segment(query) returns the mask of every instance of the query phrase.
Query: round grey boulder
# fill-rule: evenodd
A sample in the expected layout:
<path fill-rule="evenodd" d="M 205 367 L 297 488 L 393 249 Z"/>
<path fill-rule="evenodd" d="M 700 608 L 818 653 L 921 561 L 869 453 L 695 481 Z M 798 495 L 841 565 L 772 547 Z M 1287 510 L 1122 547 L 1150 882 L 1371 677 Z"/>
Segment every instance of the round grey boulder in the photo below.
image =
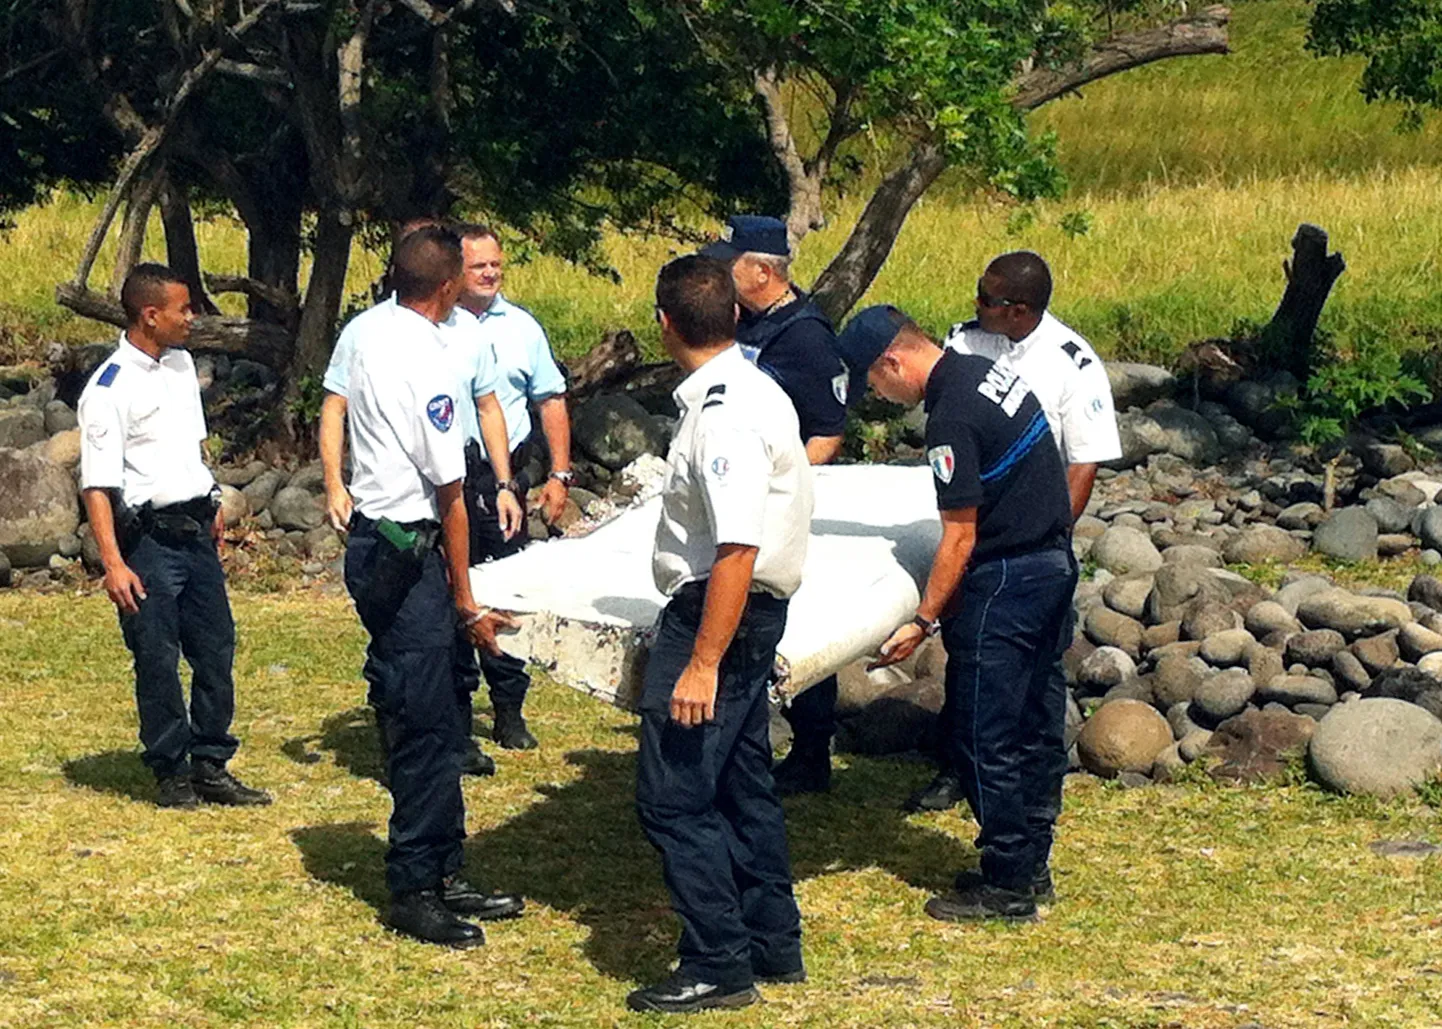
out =
<path fill-rule="evenodd" d="M 1436 550 L 1442 550 L 1442 506 L 1435 506 L 1421 510 L 1414 519 L 1412 527 L 1414 534 L 1420 537 L 1425 548 Z"/>
<path fill-rule="evenodd" d="M 1205 678 L 1211 674 L 1211 669 L 1199 658 L 1178 652 L 1165 654 L 1157 660 L 1155 669 L 1150 677 L 1152 693 L 1158 705 L 1168 711 L 1176 704 L 1191 701 Z"/>
<path fill-rule="evenodd" d="M 1093 545 L 1089 556 L 1098 566 L 1118 575 L 1153 572 L 1162 566 L 1163 562 L 1159 551 L 1144 532 L 1127 526 L 1113 525 Z"/>
<path fill-rule="evenodd" d="M 1309 595 L 1298 605 L 1297 614 L 1300 621 L 1309 628 L 1328 628 L 1336 630 L 1349 639 L 1373 635 L 1395 629 L 1414 620 L 1412 613 L 1405 602 L 1384 597 L 1359 596 L 1341 588 L 1333 588 Z"/>
<path fill-rule="evenodd" d="M 1368 561 L 1377 559 L 1379 529 L 1377 521 L 1362 507 L 1348 507 L 1334 511 L 1317 526 L 1313 536 L 1312 546 L 1315 551 L 1345 561 Z"/>
<path fill-rule="evenodd" d="M 574 415 L 573 431 L 577 446 L 593 460 L 612 471 L 620 470 L 644 454 L 664 455 L 669 441 L 664 431 L 639 402 L 626 394 L 600 394 L 584 403 Z"/>
<path fill-rule="evenodd" d="M 265 510 L 285 483 L 287 476 L 282 472 L 272 469 L 268 469 L 261 472 L 241 489 L 246 497 L 251 511 L 255 513 Z"/>
<path fill-rule="evenodd" d="M 1275 601 L 1262 601 L 1250 606 L 1244 618 L 1245 628 L 1256 637 L 1261 638 L 1275 632 L 1288 633 L 1301 631 L 1301 625 L 1287 610 Z"/>
<path fill-rule="evenodd" d="M 1199 544 L 1175 544 L 1167 547 L 1161 552 L 1164 564 L 1171 564 L 1205 568 L 1220 568 L 1224 564 L 1219 549 Z"/>
<path fill-rule="evenodd" d="M 1077 738 L 1077 746 L 1082 765 L 1094 774 L 1106 778 L 1113 778 L 1124 772 L 1149 773 L 1159 754 L 1174 742 L 1170 727 L 1165 719 L 1150 705 L 1137 700 L 1120 699 L 1104 705 L 1087 720 Z"/>
<path fill-rule="evenodd" d="M 1413 514 L 1411 509 L 1392 497 L 1384 496 L 1376 496 L 1366 502 L 1365 509 L 1376 522 L 1381 533 L 1401 533 L 1409 530 Z"/>
<path fill-rule="evenodd" d="M 1397 639 L 1402 657 L 1414 662 L 1426 655 L 1442 650 L 1442 634 L 1429 629 L 1418 623 L 1411 623 L 1403 626 L 1399 632 Z"/>
<path fill-rule="evenodd" d="M 1428 574 L 1418 574 L 1412 579 L 1407 592 L 1407 597 L 1409 601 L 1419 602 L 1436 611 L 1442 611 L 1442 581 L 1436 577 Z"/>
<path fill-rule="evenodd" d="M 268 506 L 276 525 L 280 528 L 305 532 L 319 527 L 324 521 L 324 511 L 317 497 L 304 488 L 286 487 L 278 491 Z"/>
<path fill-rule="evenodd" d="M 1318 629 L 1295 634 L 1287 641 L 1285 657 L 1288 662 L 1301 664 L 1311 667 L 1320 667 L 1329 663 L 1335 654 L 1345 648 L 1346 642 L 1341 633 L 1333 629 Z"/>
<path fill-rule="evenodd" d="M 1269 562 L 1289 563 L 1300 559 L 1306 552 L 1305 545 L 1287 532 L 1274 526 L 1261 525 L 1246 529 L 1228 541 L 1223 550 L 1224 559 L 1230 564 L 1257 564 Z"/>
<path fill-rule="evenodd" d="M 1136 677 L 1137 669 L 1135 662 L 1124 650 L 1113 646 L 1101 646 L 1084 659 L 1077 671 L 1077 683 L 1079 688 L 1091 694 L 1100 695 L 1123 682 Z"/>
<path fill-rule="evenodd" d="M 1333 655 L 1331 666 L 1336 685 L 1345 690 L 1365 692 L 1372 686 L 1372 679 L 1371 675 L 1356 656 L 1348 650 L 1341 650 Z"/>
<path fill-rule="evenodd" d="M 1351 645 L 1350 649 L 1367 671 L 1374 676 L 1396 664 L 1400 656 L 1398 634 L 1396 630 L 1357 640 Z"/>
<path fill-rule="evenodd" d="M 1144 617 L 1147 598 L 1153 587 L 1153 578 L 1149 573 L 1117 577 L 1107 583 L 1103 590 L 1103 599 L 1108 607 L 1131 618 L 1140 620 Z"/>
<path fill-rule="evenodd" d="M 1198 600 L 1189 605 L 1182 619 L 1181 633 L 1184 639 L 1200 641 L 1218 633 L 1242 628 L 1243 620 L 1240 614 L 1225 603 L 1217 601 Z"/>
<path fill-rule="evenodd" d="M 1407 793 L 1442 768 L 1442 721 L 1418 706 L 1393 698 L 1372 698 L 1333 707 L 1317 726 L 1309 747 L 1309 760 L 1318 778 L 1329 787 L 1343 793 L 1388 797 Z"/>
<path fill-rule="evenodd" d="M 1201 683 L 1192 702 L 1193 718 L 1203 725 L 1214 727 L 1245 709 L 1256 691 L 1256 687 L 1249 673 L 1242 668 L 1233 668 L 1215 674 Z"/>
<path fill-rule="evenodd" d="M 1100 646 L 1118 647 L 1135 660 L 1140 656 L 1140 648 L 1143 626 L 1136 620 L 1111 610 L 1103 605 L 1095 605 L 1087 613 L 1084 624 L 1087 637 Z"/>
<path fill-rule="evenodd" d="M 1329 681 L 1310 675 L 1285 675 L 1275 677 L 1257 689 L 1255 696 L 1258 704 L 1277 703 L 1290 707 L 1300 704 L 1335 704 L 1337 700 L 1337 691 Z"/>
<path fill-rule="evenodd" d="M 1211 634 L 1203 639 L 1199 653 L 1202 659 L 1215 667 L 1228 668 L 1244 664 L 1248 653 L 1248 648 L 1255 644 L 1252 634 L 1244 629 L 1231 629 Z"/>
<path fill-rule="evenodd" d="M 220 506 L 225 528 L 231 528 L 240 523 L 249 513 L 249 505 L 247 499 L 241 491 L 233 486 L 227 485 L 220 485 Z"/>

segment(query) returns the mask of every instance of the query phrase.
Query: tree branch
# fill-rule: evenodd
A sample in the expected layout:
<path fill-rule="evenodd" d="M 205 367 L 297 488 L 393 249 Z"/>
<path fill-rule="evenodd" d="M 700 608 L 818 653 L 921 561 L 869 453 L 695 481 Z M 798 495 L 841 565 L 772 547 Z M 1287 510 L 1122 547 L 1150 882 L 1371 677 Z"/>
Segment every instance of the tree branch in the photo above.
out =
<path fill-rule="evenodd" d="M 770 148 L 787 177 L 789 197 L 787 223 L 788 235 L 793 248 L 814 227 L 821 222 L 820 193 L 820 178 L 812 174 L 801 156 L 788 120 L 776 70 L 772 67 L 755 72 L 752 86 L 764 105 Z"/>
<path fill-rule="evenodd" d="M 207 288 L 214 293 L 240 293 L 267 304 L 281 312 L 286 324 L 293 326 L 298 319 L 300 305 L 297 296 L 290 290 L 244 276 L 228 276 L 207 273 L 203 276 Z"/>
<path fill-rule="evenodd" d="M 1022 74 L 1017 81 L 1012 105 L 1021 110 L 1031 110 L 1096 80 L 1156 61 L 1179 56 L 1229 53 L 1228 28 L 1230 9 L 1216 4 L 1168 24 L 1111 37 L 1098 42 L 1079 62 L 1059 68 L 1034 68 Z"/>
<path fill-rule="evenodd" d="M 200 316 L 194 320 L 188 347 L 198 350 L 217 350 L 241 354 L 274 365 L 289 352 L 293 338 L 289 330 L 275 324 L 240 318 L 217 316 Z M 85 317 L 120 328 L 126 327 L 127 320 L 119 302 L 113 298 L 70 283 L 62 283 L 55 288 L 57 303 Z"/>
<path fill-rule="evenodd" d="M 216 72 L 258 83 L 263 85 L 287 87 L 291 84 L 290 76 L 282 69 L 267 67 L 258 64 L 227 59 L 220 59 L 215 66 Z"/>

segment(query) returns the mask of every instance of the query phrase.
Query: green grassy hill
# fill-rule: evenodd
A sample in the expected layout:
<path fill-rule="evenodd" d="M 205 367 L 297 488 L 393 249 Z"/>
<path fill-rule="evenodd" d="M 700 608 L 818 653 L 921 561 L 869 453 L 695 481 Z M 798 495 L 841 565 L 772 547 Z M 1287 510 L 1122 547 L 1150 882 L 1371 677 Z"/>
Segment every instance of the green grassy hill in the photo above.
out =
<path fill-rule="evenodd" d="M 1350 265 L 1335 292 L 1324 323 L 1344 340 L 1363 324 L 1408 348 L 1442 337 L 1442 300 L 1435 251 L 1442 221 L 1442 119 L 1415 133 L 1399 134 L 1396 110 L 1365 105 L 1356 90 L 1359 62 L 1316 59 L 1303 50 L 1308 6 L 1298 0 L 1243 0 L 1234 6 L 1233 55 L 1167 61 L 1097 84 L 1038 113 L 1037 131 L 1054 131 L 1071 188 L 1065 199 L 1025 210 L 974 198 L 945 180 L 917 207 L 866 302 L 895 301 L 932 329 L 969 315 L 973 282 L 987 258 L 1006 249 L 1032 247 L 1050 258 L 1058 278 L 1055 307 L 1109 355 L 1164 361 L 1191 340 L 1225 333 L 1241 318 L 1266 319 L 1280 294 L 1290 235 L 1304 219 L 1325 226 Z M 654 270 L 678 247 L 666 240 L 617 237 L 608 251 L 623 280 L 617 286 L 554 259 L 542 258 L 510 270 L 509 293 L 540 315 L 564 355 L 583 353 L 608 327 L 629 326 L 654 348 L 650 293 Z M 90 340 L 109 332 L 54 307 L 53 282 L 68 275 L 93 217 L 94 204 L 67 195 L 25 214 L 0 244 L 6 276 L 0 284 L 0 362 L 24 355 L 41 339 Z M 803 283 L 815 275 L 842 241 L 864 198 L 838 200 L 830 227 L 807 239 L 797 267 Z M 217 218 L 198 227 L 204 261 L 214 271 L 239 271 L 244 264 L 243 233 L 235 222 Z M 361 289 L 380 270 L 377 256 L 358 251 L 351 272 L 352 288 Z M 1062 217 L 1080 213 L 1091 223 L 1084 236 L 1063 232 Z M 108 275 L 103 256 L 95 281 Z"/>

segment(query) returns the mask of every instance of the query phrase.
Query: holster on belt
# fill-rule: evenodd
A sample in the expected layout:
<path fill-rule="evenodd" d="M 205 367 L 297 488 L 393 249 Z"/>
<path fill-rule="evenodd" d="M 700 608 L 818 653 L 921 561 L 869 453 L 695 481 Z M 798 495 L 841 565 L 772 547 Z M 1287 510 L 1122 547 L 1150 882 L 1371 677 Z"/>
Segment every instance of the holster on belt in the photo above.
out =
<path fill-rule="evenodd" d="M 432 522 L 398 523 L 388 518 L 380 518 L 375 524 L 378 543 L 370 600 L 384 610 L 397 610 L 405 597 L 420 579 L 426 557 L 439 541 L 440 527 Z"/>
<path fill-rule="evenodd" d="M 217 499 L 209 494 L 185 502 L 157 507 L 149 503 L 142 505 L 135 513 L 135 520 L 140 532 L 164 543 L 181 544 L 192 540 L 208 538 L 218 505 Z"/>

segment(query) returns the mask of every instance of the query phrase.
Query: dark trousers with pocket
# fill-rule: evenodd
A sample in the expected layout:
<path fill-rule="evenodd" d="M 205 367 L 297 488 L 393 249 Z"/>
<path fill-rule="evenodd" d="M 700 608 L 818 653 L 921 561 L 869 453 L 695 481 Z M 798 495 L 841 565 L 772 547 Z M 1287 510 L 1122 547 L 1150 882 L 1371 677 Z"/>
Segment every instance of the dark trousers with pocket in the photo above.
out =
<path fill-rule="evenodd" d="M 1070 549 L 1050 548 L 976 564 L 964 574 L 958 611 L 943 621 L 942 638 L 947 654 L 942 744 L 949 764 L 960 780 L 981 832 L 976 843 L 982 852 L 982 871 L 988 882 L 1006 888 L 1024 888 L 1048 861 L 1055 823 L 1059 815 L 1067 760 L 1063 738 L 1067 697 L 1065 683 L 1053 674 L 1056 661 L 1069 642 L 1072 598 L 1078 575 Z"/>
<path fill-rule="evenodd" d="M 134 660 L 136 694 L 144 762 L 159 777 L 187 774 L 192 756 L 224 764 L 234 755 L 239 743 L 229 732 L 234 713 L 233 662 L 236 638 L 223 572 L 212 538 L 203 530 L 189 537 L 162 537 L 149 533 L 139 536 L 125 555 L 127 563 L 140 578 L 146 594 L 137 614 L 120 614 L 121 632 Z M 188 708 L 179 673 L 179 659 L 183 655 L 193 672 Z"/>
<path fill-rule="evenodd" d="M 838 678 L 833 675 L 816 683 L 796 696 L 781 712 L 793 730 L 793 751 L 813 755 L 819 759 L 823 755 L 829 755 L 830 746 L 836 730 L 836 712 L 839 690 Z"/>
<path fill-rule="evenodd" d="M 637 810 L 644 831 L 661 856 L 665 881 L 682 925 L 679 947 L 680 971 L 704 981 L 737 986 L 750 985 L 755 971 L 780 972 L 801 968 L 799 912 L 793 895 L 784 814 L 772 783 L 767 688 L 777 647 L 786 623 L 787 601 L 753 592 L 719 671 L 714 721 L 686 729 L 670 719 L 670 703 L 674 686 L 690 659 L 704 606 L 705 582 L 684 586 L 664 609 L 646 667 L 641 704 L 642 733 L 637 770 Z"/>
<path fill-rule="evenodd" d="M 368 519 L 354 519 L 345 557 L 345 582 L 370 639 L 363 671 L 385 744 L 387 781 L 393 800 L 386 865 L 387 883 L 393 894 L 433 888 L 462 867 L 465 830 L 461 777 L 461 754 L 466 732 L 457 703 L 457 621 L 441 551 L 430 549 L 400 584 L 385 561 L 394 552 Z"/>
<path fill-rule="evenodd" d="M 524 516 L 517 534 L 507 541 L 497 522 L 497 481 L 491 465 L 483 459 L 481 445 L 472 441 L 467 443 L 467 473 L 464 486 L 470 529 L 470 561 L 473 566 L 484 561 L 509 557 L 524 548 L 530 540 L 526 520 Z M 479 670 L 484 675 L 494 707 L 521 708 L 530 685 L 525 660 L 507 654 L 493 655 L 482 651 L 479 655 Z M 511 465 L 520 493 L 518 499 L 523 509 L 530 484 L 524 469 L 528 456 L 529 442 L 524 442 L 511 454 Z M 468 727 L 471 715 L 473 686 L 465 695 L 463 703 Z"/>

